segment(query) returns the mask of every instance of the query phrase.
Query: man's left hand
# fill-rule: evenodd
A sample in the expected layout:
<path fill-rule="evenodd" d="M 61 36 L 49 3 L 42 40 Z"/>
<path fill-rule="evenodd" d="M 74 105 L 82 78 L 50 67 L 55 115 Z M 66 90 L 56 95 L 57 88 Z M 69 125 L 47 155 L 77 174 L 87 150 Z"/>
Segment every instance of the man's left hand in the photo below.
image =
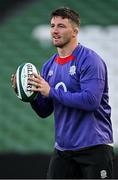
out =
<path fill-rule="evenodd" d="M 28 80 L 29 80 L 29 84 L 33 85 L 32 90 L 32 91 L 39 92 L 44 96 L 48 97 L 50 91 L 50 87 L 47 81 L 43 80 L 45 79 L 41 77 L 41 76 L 34 73 L 33 72 L 33 77 L 29 77 Z"/>

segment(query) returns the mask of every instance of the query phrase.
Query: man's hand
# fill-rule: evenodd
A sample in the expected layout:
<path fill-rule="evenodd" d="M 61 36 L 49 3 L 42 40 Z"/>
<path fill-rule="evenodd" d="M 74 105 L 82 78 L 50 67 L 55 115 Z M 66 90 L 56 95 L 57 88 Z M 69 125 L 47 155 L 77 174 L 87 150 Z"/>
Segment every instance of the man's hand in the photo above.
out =
<path fill-rule="evenodd" d="M 16 79 L 16 75 L 14 74 L 11 75 L 11 80 L 12 86 L 16 94 L 19 92 L 17 92 Z"/>
<path fill-rule="evenodd" d="M 45 81 L 41 76 L 34 73 L 33 74 L 34 77 L 30 77 L 28 78 L 29 80 L 29 84 L 33 85 L 32 90 L 32 91 L 39 92 L 44 96 L 48 97 L 50 91 L 50 87 L 48 83 L 48 82 Z"/>

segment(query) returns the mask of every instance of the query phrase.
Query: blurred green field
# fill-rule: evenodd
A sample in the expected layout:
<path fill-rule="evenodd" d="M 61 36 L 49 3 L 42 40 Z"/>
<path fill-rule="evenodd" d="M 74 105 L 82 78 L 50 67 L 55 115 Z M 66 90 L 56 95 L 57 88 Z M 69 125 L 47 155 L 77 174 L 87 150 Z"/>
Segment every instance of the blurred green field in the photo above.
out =
<path fill-rule="evenodd" d="M 64 0 L 57 1 L 49 0 L 44 0 L 32 3 L 32 5 L 24 8 L 13 15 L 2 24 L 0 24 L 0 152 L 15 152 L 15 151 L 23 153 L 26 152 L 36 152 L 40 151 L 44 152 L 48 152 L 52 151 L 54 142 L 54 128 L 53 115 L 48 118 L 44 119 L 39 118 L 31 108 L 29 104 L 21 102 L 15 95 L 11 86 L 10 77 L 11 79 L 11 74 L 15 72 L 18 65 L 24 62 L 31 62 L 36 65 L 39 70 L 40 70 L 43 63 L 55 52 L 55 48 L 52 46 L 48 47 L 48 49 L 44 48 L 39 42 L 32 37 L 32 31 L 35 26 L 42 24 L 48 24 L 50 19 L 50 12 L 55 8 L 62 6 L 69 6 L 80 12 L 81 20 L 81 26 L 92 24 L 106 26 L 110 24 L 118 24 L 118 1 L 116 0 Z"/>

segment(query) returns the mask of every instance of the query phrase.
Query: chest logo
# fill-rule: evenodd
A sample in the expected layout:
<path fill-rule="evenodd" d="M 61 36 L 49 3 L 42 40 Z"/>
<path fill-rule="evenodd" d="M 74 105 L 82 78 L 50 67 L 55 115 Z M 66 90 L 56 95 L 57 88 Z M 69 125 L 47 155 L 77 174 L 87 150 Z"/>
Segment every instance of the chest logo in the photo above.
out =
<path fill-rule="evenodd" d="M 61 87 L 62 89 L 63 87 L 64 92 L 67 92 L 67 89 L 65 83 L 61 82 L 60 82 L 56 84 L 55 88 L 56 90 Z"/>
<path fill-rule="evenodd" d="M 71 75 L 75 75 L 76 73 L 76 66 L 74 65 L 70 67 L 69 74 Z"/>
<path fill-rule="evenodd" d="M 52 76 L 53 74 L 53 70 L 49 70 L 48 75 L 48 76 Z"/>

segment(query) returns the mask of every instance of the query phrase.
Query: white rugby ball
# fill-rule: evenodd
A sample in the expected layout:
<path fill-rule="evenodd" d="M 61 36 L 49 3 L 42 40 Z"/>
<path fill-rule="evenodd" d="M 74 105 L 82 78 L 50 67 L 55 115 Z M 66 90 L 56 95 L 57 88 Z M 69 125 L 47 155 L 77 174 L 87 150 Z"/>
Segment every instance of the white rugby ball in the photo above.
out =
<path fill-rule="evenodd" d="M 17 92 L 16 94 L 19 99 L 25 102 L 30 102 L 34 100 L 37 95 L 37 92 L 33 92 L 31 89 L 33 85 L 29 85 L 28 82 L 28 78 L 34 75 L 31 73 L 35 73 L 38 74 L 36 67 L 31 63 L 24 63 L 19 66 L 18 67 L 16 73 L 16 86 Z"/>

